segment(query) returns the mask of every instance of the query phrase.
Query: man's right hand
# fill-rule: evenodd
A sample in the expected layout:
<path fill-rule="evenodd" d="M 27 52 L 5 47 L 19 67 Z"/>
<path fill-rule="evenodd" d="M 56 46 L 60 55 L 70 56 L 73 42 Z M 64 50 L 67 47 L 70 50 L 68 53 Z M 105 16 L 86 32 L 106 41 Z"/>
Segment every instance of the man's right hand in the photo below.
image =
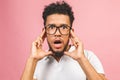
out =
<path fill-rule="evenodd" d="M 32 52 L 30 57 L 31 57 L 38 61 L 39 60 L 40 60 L 46 56 L 51 55 L 53 53 L 50 51 L 47 52 L 42 49 L 42 45 L 46 37 L 45 33 L 45 29 L 44 28 L 40 36 L 32 43 L 32 47 L 31 52 Z"/>

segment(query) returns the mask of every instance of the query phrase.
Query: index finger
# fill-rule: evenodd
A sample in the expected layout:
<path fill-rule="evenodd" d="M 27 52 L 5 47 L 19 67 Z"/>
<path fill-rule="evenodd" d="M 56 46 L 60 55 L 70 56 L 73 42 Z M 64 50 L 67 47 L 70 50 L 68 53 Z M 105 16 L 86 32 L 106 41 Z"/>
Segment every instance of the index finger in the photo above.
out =
<path fill-rule="evenodd" d="M 43 29 L 42 34 L 41 32 L 40 39 L 41 37 L 44 42 L 45 37 L 45 29 Z"/>

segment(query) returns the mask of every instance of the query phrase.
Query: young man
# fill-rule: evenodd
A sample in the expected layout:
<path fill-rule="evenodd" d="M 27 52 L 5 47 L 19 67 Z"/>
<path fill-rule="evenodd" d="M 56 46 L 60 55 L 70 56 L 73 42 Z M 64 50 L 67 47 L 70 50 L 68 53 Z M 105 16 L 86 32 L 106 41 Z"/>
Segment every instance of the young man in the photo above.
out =
<path fill-rule="evenodd" d="M 74 31 L 72 27 L 72 22 L 73 24 L 74 18 L 73 13 L 71 8 L 66 2 L 62 1 L 63 2 L 58 2 L 50 4 L 51 5 L 46 6 L 43 13 L 44 25 L 45 26 L 40 36 L 32 43 L 32 47 L 30 56 L 27 61 L 24 71 L 22 75 L 21 80 L 106 80 L 102 66 L 98 58 L 90 51 L 84 50 L 83 44 L 79 38 L 74 34 Z M 46 51 L 42 49 L 42 45 L 46 37 L 47 41 L 47 42 L 49 46 L 49 50 Z M 72 41 L 73 45 L 74 46 L 70 46 L 69 43 L 70 39 Z"/>

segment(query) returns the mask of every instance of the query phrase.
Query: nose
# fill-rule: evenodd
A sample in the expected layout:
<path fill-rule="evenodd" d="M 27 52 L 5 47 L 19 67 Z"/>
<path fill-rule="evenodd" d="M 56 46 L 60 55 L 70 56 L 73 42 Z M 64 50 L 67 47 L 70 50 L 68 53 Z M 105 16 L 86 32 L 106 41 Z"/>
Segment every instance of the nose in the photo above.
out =
<path fill-rule="evenodd" d="M 55 34 L 55 36 L 61 36 L 60 30 L 61 29 L 57 28 Z"/>

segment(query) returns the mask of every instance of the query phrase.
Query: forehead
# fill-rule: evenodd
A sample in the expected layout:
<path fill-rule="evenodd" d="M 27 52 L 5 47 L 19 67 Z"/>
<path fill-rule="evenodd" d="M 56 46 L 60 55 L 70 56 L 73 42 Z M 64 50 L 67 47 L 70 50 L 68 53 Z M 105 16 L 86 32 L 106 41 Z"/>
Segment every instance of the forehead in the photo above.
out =
<path fill-rule="evenodd" d="M 55 25 L 65 24 L 70 25 L 70 19 L 68 15 L 60 14 L 51 14 L 53 15 L 49 15 L 46 20 L 46 25 L 51 24 L 57 24 Z"/>

